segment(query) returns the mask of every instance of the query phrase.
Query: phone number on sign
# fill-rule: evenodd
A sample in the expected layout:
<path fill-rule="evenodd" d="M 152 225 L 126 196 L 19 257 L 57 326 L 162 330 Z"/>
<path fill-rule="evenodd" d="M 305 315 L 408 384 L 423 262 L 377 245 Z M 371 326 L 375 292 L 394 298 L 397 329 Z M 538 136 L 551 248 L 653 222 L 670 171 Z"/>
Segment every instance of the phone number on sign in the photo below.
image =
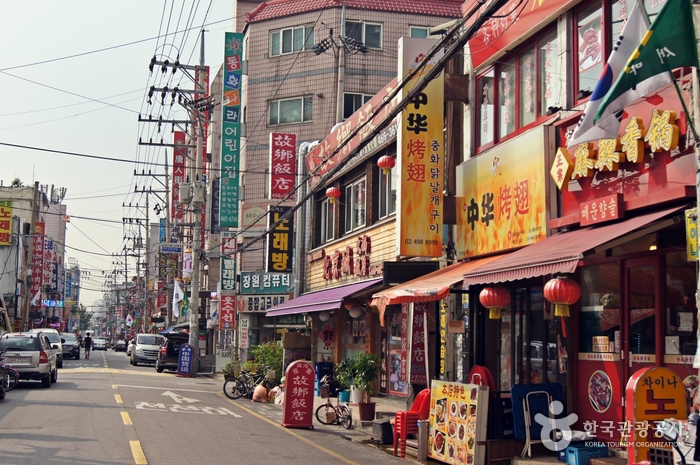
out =
<path fill-rule="evenodd" d="M 429 246 L 432 245 L 438 245 L 440 241 L 436 240 L 432 240 L 414 239 L 404 239 L 404 243 L 406 244 L 425 245 Z"/>

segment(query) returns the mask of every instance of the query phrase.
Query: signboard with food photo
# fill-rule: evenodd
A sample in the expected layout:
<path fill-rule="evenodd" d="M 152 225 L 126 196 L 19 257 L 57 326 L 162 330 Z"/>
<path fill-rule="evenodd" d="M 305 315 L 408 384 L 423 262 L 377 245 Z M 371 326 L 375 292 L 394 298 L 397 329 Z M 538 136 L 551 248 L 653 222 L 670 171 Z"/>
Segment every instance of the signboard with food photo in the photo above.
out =
<path fill-rule="evenodd" d="M 474 384 L 466 384 L 433 380 L 431 384 L 431 406 L 429 423 L 428 450 L 428 457 L 450 464 L 473 465 L 485 463 L 485 449 L 484 442 L 486 438 L 488 414 L 488 387 Z"/>

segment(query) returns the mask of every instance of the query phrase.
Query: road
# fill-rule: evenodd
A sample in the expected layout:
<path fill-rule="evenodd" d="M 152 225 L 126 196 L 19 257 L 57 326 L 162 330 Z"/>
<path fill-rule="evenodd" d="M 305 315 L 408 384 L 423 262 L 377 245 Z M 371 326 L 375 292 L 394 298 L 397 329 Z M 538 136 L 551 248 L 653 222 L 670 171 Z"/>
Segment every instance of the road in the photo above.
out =
<path fill-rule="evenodd" d="M 90 360 L 65 360 L 56 384 L 43 389 L 38 382 L 22 382 L 0 402 L 0 464 L 95 465 L 262 464 L 302 463 L 310 465 L 356 465 L 406 462 L 362 443 L 345 439 L 342 428 L 316 425 L 314 429 L 290 429 L 280 426 L 281 406 L 254 403 L 244 399 L 233 401 L 222 395 L 220 382 L 211 377 L 182 378 L 168 372 L 158 374 L 152 366 L 130 366 L 125 353 L 109 351 L 92 351 Z"/>

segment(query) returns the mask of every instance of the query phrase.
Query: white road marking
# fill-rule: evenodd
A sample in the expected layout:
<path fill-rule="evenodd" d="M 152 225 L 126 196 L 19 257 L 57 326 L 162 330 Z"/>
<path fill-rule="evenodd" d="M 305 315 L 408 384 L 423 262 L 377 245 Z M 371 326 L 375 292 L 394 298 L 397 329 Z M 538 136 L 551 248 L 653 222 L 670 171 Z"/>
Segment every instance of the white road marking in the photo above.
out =
<path fill-rule="evenodd" d="M 166 391 L 161 395 L 171 397 L 177 404 L 184 402 L 191 403 L 196 402 L 200 402 L 200 400 L 199 399 L 187 398 L 170 391 Z"/>

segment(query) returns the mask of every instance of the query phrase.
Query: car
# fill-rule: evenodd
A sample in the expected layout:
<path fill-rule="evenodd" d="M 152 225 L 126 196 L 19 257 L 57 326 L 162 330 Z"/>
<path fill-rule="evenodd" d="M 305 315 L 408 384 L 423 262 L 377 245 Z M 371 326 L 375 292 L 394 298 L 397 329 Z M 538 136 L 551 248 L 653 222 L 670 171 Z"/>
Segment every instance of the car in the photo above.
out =
<path fill-rule="evenodd" d="M 80 351 L 81 345 L 74 333 L 61 333 L 63 353 L 63 358 L 70 357 L 74 358 L 76 360 L 80 360 Z"/>
<path fill-rule="evenodd" d="M 57 358 L 57 367 L 62 369 L 63 363 L 63 357 L 62 338 L 60 334 L 56 329 L 52 328 L 33 328 L 27 332 L 35 334 L 41 332 L 45 334 L 48 338 L 51 343 L 52 350 L 55 350 Z"/>
<path fill-rule="evenodd" d="M 4 363 L 13 368 L 19 373 L 20 380 L 40 380 L 43 388 L 50 388 L 51 384 L 57 382 L 58 374 L 57 357 L 56 350 L 52 348 L 52 344 L 45 333 L 39 332 L 18 332 L 4 333 L 0 338 L 0 351 L 4 351 Z"/>
<path fill-rule="evenodd" d="M 121 351 L 126 352 L 127 350 L 127 345 L 126 341 L 122 340 L 117 340 L 114 345 L 114 351 L 116 352 Z"/>
<path fill-rule="evenodd" d="M 155 368 L 158 373 L 161 373 L 165 370 L 177 370 L 178 366 L 179 351 L 181 346 L 189 342 L 189 333 L 181 332 L 171 332 L 165 336 L 165 341 L 161 344 L 156 363 Z"/>
<path fill-rule="evenodd" d="M 94 338 L 93 341 L 92 350 L 107 350 L 107 340 L 104 338 Z"/>
<path fill-rule="evenodd" d="M 130 353 L 130 363 L 136 367 L 139 363 L 155 363 L 162 343 L 164 339 L 163 336 L 147 333 L 140 333 L 136 335 L 134 345 Z"/>

